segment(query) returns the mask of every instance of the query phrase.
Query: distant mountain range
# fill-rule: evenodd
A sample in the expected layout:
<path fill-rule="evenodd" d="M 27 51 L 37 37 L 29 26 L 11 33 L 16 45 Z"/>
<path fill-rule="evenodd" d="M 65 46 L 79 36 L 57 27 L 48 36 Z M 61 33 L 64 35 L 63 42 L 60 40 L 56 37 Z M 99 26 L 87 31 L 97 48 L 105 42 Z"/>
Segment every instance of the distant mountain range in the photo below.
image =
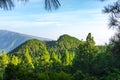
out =
<path fill-rule="evenodd" d="M 14 49 L 21 44 L 30 39 L 36 39 L 44 41 L 50 41 L 51 39 L 40 37 L 33 36 L 19 33 L 5 30 L 0 30 L 0 53 L 3 49 L 5 52 L 8 52 Z"/>

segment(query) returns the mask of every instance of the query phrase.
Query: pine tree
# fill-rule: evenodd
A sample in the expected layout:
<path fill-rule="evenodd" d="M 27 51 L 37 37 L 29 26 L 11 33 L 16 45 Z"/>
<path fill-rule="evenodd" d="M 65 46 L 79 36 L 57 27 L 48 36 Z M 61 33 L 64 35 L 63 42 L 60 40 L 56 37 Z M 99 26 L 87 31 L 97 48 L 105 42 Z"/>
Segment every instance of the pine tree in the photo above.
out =
<path fill-rule="evenodd" d="M 68 64 L 72 65 L 73 63 L 73 61 L 75 57 L 75 53 L 73 52 L 74 53 L 70 53 L 69 56 L 70 63 Z"/>
<path fill-rule="evenodd" d="M 49 63 L 50 57 L 49 53 L 46 48 L 43 48 L 43 52 L 41 53 L 40 54 L 40 60 L 42 64 L 40 65 L 44 65 L 48 63 Z"/>
<path fill-rule="evenodd" d="M 6 51 L 2 51 L 2 53 L 0 57 L 0 62 L 1 66 L 2 74 L 1 78 L 3 79 L 4 77 L 5 69 L 9 63 L 9 59 L 6 53 L 4 52 Z"/>
<path fill-rule="evenodd" d="M 28 49 L 26 49 L 26 52 L 24 54 L 24 62 L 23 60 L 24 64 L 25 64 L 31 67 L 32 68 L 34 68 L 34 66 L 32 62 L 32 59 L 29 53 Z"/>
<path fill-rule="evenodd" d="M 63 65 L 69 65 L 70 63 L 70 52 L 69 54 L 68 50 L 66 50 L 64 55 L 62 59 L 63 63 Z"/>
<path fill-rule="evenodd" d="M 51 55 L 51 59 L 54 63 L 55 62 L 61 63 L 60 58 L 59 60 L 58 55 L 53 52 Z"/>
<path fill-rule="evenodd" d="M 18 65 L 19 61 L 17 56 L 13 55 L 12 58 L 11 63 L 16 66 Z"/>
<path fill-rule="evenodd" d="M 87 73 L 91 72 L 92 64 L 93 61 L 95 56 L 96 55 L 98 51 L 98 47 L 95 46 L 95 42 L 93 37 L 92 36 L 90 32 L 87 37 L 85 42 L 82 42 L 82 40 L 78 48 L 77 53 L 75 57 L 74 64 L 76 68 L 76 69 L 80 69 L 84 71 L 85 72 L 89 72 Z"/>
<path fill-rule="evenodd" d="M 8 62 L 9 64 L 9 59 L 6 53 L 4 52 L 6 51 L 2 51 L 2 55 L 0 56 L 1 58 L 0 62 L 2 67 L 3 65 L 3 68 L 7 67 Z"/>
<path fill-rule="evenodd" d="M 109 21 L 109 27 L 115 29 L 116 33 L 115 34 L 111 39 L 110 41 L 110 45 L 109 45 L 111 48 L 112 53 L 117 56 L 120 56 L 120 0 L 114 0 L 116 1 L 112 4 L 110 4 L 104 8 L 103 12 L 108 14 L 110 18 Z"/>

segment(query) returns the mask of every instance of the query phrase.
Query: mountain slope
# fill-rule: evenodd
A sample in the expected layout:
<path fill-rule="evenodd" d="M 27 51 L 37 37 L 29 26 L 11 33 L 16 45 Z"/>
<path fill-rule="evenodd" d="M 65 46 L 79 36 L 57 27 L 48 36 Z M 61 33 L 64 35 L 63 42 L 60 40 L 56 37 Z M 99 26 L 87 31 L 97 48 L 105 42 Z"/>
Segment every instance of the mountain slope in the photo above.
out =
<path fill-rule="evenodd" d="M 65 53 L 63 52 L 67 50 L 71 52 L 77 51 L 76 50 L 76 49 L 79 45 L 81 41 L 78 39 L 74 37 L 70 36 L 66 34 L 65 34 L 61 36 L 60 36 L 58 40 L 56 41 L 49 41 L 45 44 L 47 44 L 47 47 L 48 51 L 52 53 L 52 52 L 61 53 Z"/>
<path fill-rule="evenodd" d="M 46 41 L 50 40 L 50 39 L 39 37 L 32 36 L 18 33 L 5 30 L 0 30 L 0 53 L 2 50 L 6 50 L 4 51 L 8 52 L 14 49 L 21 44 L 30 39 L 37 39 Z"/>
<path fill-rule="evenodd" d="M 32 62 L 34 63 L 38 63 L 35 65 L 37 66 L 39 62 L 40 66 L 39 67 L 44 65 L 48 63 L 50 58 L 49 52 L 47 51 L 46 46 L 44 41 L 39 40 L 35 39 L 30 39 L 32 40 L 28 40 L 24 42 L 24 43 L 20 45 L 16 48 L 7 54 L 11 55 L 9 56 L 14 55 L 22 59 L 24 59 L 26 52 L 29 54 L 30 54 L 30 55 L 33 60 Z"/>
<path fill-rule="evenodd" d="M 41 54 L 41 51 L 45 51 L 43 49 L 47 50 L 46 49 L 46 47 L 48 51 L 51 55 L 53 51 L 54 52 L 57 54 L 61 54 L 65 52 L 67 50 L 70 52 L 75 52 L 77 47 L 79 46 L 80 42 L 80 40 L 74 37 L 67 35 L 62 35 L 62 37 L 61 35 L 57 41 L 43 41 L 35 39 L 29 40 L 19 46 L 10 52 L 10 53 L 14 54 L 25 53 L 23 52 L 27 49 L 26 48 L 29 50 L 30 54 L 35 53 L 32 55 L 37 54 L 39 54 L 39 51 Z"/>
<path fill-rule="evenodd" d="M 24 43 L 20 45 L 9 53 L 13 54 L 18 55 L 25 53 L 25 52 L 27 48 L 29 52 L 32 56 L 36 56 L 40 54 L 41 53 L 46 50 L 46 46 L 44 41 L 39 40 L 35 39 L 31 39 L 24 42 Z"/>

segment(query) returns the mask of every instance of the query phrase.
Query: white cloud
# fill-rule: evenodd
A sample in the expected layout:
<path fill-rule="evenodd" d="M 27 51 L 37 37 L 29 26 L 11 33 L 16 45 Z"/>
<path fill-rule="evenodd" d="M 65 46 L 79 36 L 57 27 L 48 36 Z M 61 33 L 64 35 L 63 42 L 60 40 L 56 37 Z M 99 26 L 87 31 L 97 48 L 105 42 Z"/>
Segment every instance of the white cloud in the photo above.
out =
<path fill-rule="evenodd" d="M 42 14 L 44 13 L 38 14 L 20 15 L 8 16 L 10 15 L 5 16 L 1 15 L 0 22 L 0 29 L 4 29 L 16 31 L 25 33 L 38 36 L 44 36 L 49 38 L 54 39 L 58 38 L 59 35 L 64 34 L 69 34 L 78 38 L 81 39 L 83 38 L 85 40 L 86 37 L 89 32 L 91 32 L 93 35 L 97 44 L 105 44 L 103 43 L 108 42 L 109 39 L 114 32 L 112 30 L 108 30 L 107 21 L 107 16 L 102 14 L 101 15 L 101 10 L 100 10 L 94 9 L 96 10 L 81 10 L 65 12 L 53 13 L 48 13 Z M 32 31 L 33 29 L 34 31 L 34 32 Z"/>

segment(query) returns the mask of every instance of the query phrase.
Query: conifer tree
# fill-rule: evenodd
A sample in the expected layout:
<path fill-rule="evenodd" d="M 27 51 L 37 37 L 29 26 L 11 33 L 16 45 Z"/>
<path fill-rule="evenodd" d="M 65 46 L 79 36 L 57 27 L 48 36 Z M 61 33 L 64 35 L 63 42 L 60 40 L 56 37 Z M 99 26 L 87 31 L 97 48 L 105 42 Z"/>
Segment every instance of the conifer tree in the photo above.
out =
<path fill-rule="evenodd" d="M 111 4 L 107 6 L 104 8 L 103 12 L 109 14 L 110 17 L 109 22 L 109 27 L 115 29 L 116 31 L 115 35 L 111 38 L 110 43 L 111 48 L 112 46 L 111 50 L 113 54 L 114 52 L 114 55 L 120 56 L 120 0 L 117 0 L 113 3 L 115 4 Z"/>
<path fill-rule="evenodd" d="M 51 59 L 53 62 L 57 62 L 61 63 L 60 58 L 59 60 L 58 55 L 53 52 L 51 55 Z"/>
<path fill-rule="evenodd" d="M 70 52 L 69 54 L 68 50 L 66 50 L 64 55 L 62 59 L 63 59 L 62 62 L 63 60 L 63 65 L 69 65 L 70 63 Z"/>
<path fill-rule="evenodd" d="M 24 62 L 27 66 L 28 65 L 32 68 L 34 68 L 34 66 L 32 62 L 32 59 L 29 53 L 28 49 L 26 49 L 26 52 L 24 54 Z"/>
<path fill-rule="evenodd" d="M 50 57 L 49 53 L 46 48 L 43 48 L 42 54 L 41 52 L 40 55 L 40 60 L 42 64 L 40 65 L 44 65 L 48 63 L 49 63 Z"/>
<path fill-rule="evenodd" d="M 1 61 L 0 59 L 1 64 L 3 67 L 3 68 L 7 67 L 8 62 L 9 64 L 9 59 L 6 53 L 4 52 L 6 51 L 2 51 L 2 53 L 0 57 L 1 57 Z"/>
<path fill-rule="evenodd" d="M 95 46 L 95 42 L 93 37 L 92 36 L 90 32 L 87 37 L 85 42 L 81 42 L 78 48 L 77 53 L 75 57 L 74 64 L 76 68 L 76 69 L 80 69 L 84 71 L 84 72 L 88 72 L 88 74 L 91 70 L 92 63 L 94 59 L 94 58 L 98 51 L 98 47 Z"/>
<path fill-rule="evenodd" d="M 9 59 L 6 53 L 4 52 L 6 51 L 2 51 L 2 53 L 0 57 L 1 58 L 0 61 L 1 66 L 2 70 L 2 80 L 4 77 L 5 69 L 9 63 Z"/>
<path fill-rule="evenodd" d="M 19 61 L 17 56 L 13 55 L 12 58 L 11 63 L 16 66 L 18 65 Z"/>

